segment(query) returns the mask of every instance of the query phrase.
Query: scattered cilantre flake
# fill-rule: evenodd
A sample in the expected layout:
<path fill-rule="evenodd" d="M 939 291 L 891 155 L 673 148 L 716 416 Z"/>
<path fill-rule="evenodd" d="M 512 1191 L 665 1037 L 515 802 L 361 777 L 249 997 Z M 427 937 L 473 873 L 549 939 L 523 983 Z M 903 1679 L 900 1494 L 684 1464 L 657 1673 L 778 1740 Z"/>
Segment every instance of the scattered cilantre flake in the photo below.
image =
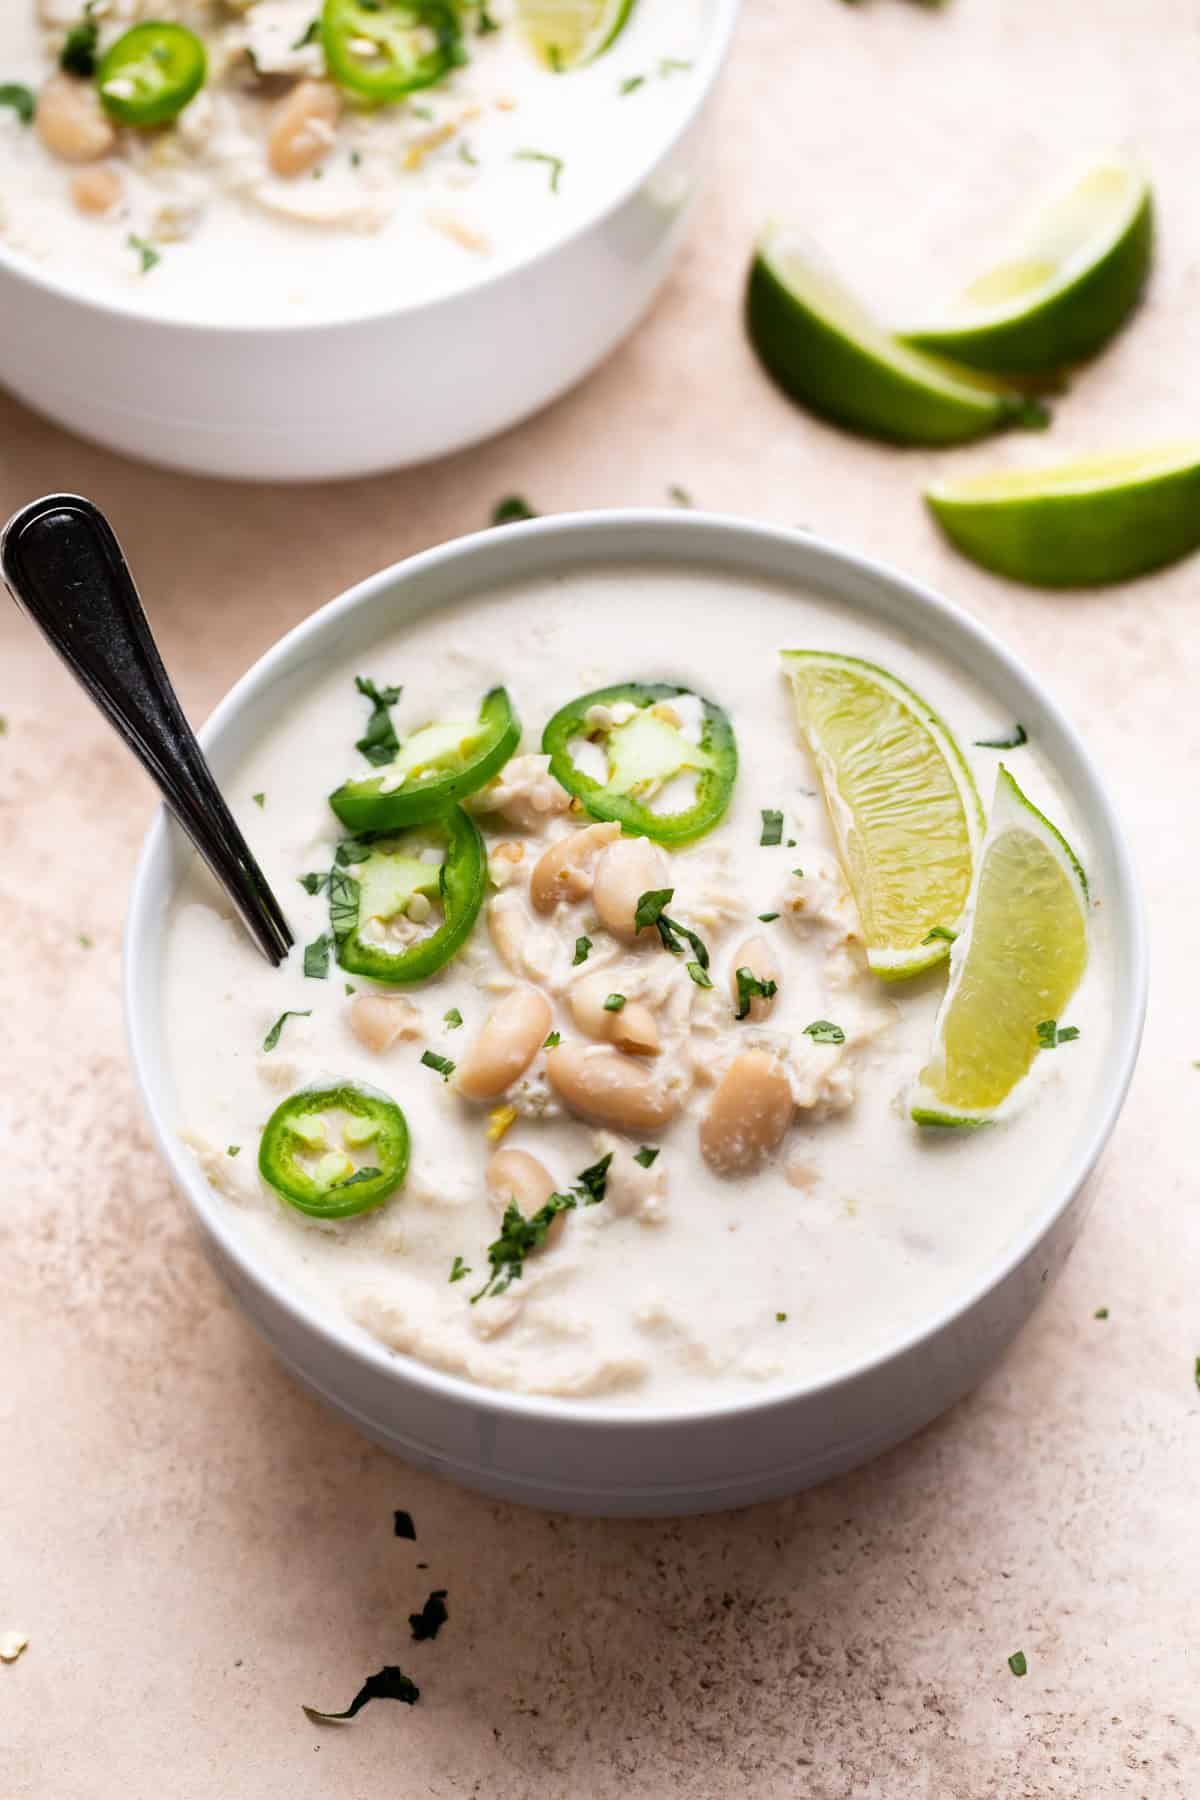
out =
<path fill-rule="evenodd" d="M 1110 1315 L 1108 1306 L 1103 1306 L 1096 1309 L 1093 1315 L 1094 1319 L 1103 1321 L 1108 1319 Z"/>
<path fill-rule="evenodd" d="M 701 988 L 712 989 L 713 983 L 705 968 L 699 962 L 689 961 L 686 965 L 687 973 L 695 984 Z"/>
<path fill-rule="evenodd" d="M 660 1154 L 659 1147 L 642 1146 L 634 1155 L 634 1161 L 644 1168 L 650 1168 Z"/>
<path fill-rule="evenodd" d="M 750 1012 L 751 1002 L 754 997 L 760 997 L 767 1000 L 773 997 L 777 990 L 777 983 L 772 980 L 761 980 L 755 976 L 752 970 L 745 966 L 736 968 L 735 979 L 737 994 L 737 1008 L 735 1016 L 738 1020 L 746 1018 Z"/>
<path fill-rule="evenodd" d="M 534 150 L 524 149 L 514 152 L 514 160 L 544 164 L 548 166 L 550 171 L 550 191 L 556 195 L 559 191 L 559 183 L 565 167 L 564 160 L 549 153 Z"/>
<path fill-rule="evenodd" d="M 783 830 L 783 815 L 781 811 L 773 809 L 761 809 L 762 828 L 760 838 L 760 846 L 765 847 L 777 846 L 782 842 Z"/>
<path fill-rule="evenodd" d="M 331 927 L 335 937 L 339 942 L 356 929 L 358 924 L 360 891 L 358 882 L 343 869 L 335 868 L 329 874 L 329 906 Z"/>
<path fill-rule="evenodd" d="M 543 1048 L 550 1049 L 558 1046 L 561 1042 L 561 1034 L 556 1030 L 552 1030 L 544 1041 Z"/>
<path fill-rule="evenodd" d="M 1059 1028 L 1056 1020 L 1045 1020 L 1036 1025 L 1036 1033 L 1040 1049 L 1052 1049 L 1063 1043 L 1075 1040 L 1080 1036 L 1079 1028 L 1073 1027 Z"/>
<path fill-rule="evenodd" d="M 372 845 L 365 839 L 352 837 L 342 840 L 335 848 L 335 864 L 342 868 L 361 863 L 369 859 L 372 854 Z"/>
<path fill-rule="evenodd" d="M 688 928 L 666 914 L 665 909 L 676 891 L 672 889 L 647 890 L 639 897 L 635 910 L 635 928 L 638 933 L 652 926 L 657 929 L 664 948 L 671 954 L 678 955 L 683 953 L 683 938 L 691 947 L 701 972 L 707 971 L 710 960 L 707 947 L 699 936 Z M 712 985 L 697 980 L 697 985 Z M 688 964 L 690 974 L 693 967 Z"/>
<path fill-rule="evenodd" d="M 444 1081 L 448 1081 L 456 1066 L 454 1061 L 446 1058 L 435 1052 L 427 1050 L 421 1054 L 420 1063 L 440 1073 Z"/>
<path fill-rule="evenodd" d="M 1195 1358 L 1194 1369 L 1194 1381 L 1198 1390 L 1200 1390 L 1200 1354 Z"/>
<path fill-rule="evenodd" d="M 416 1530 L 411 1514 L 406 1510 L 397 1508 L 394 1512 L 394 1537 L 416 1542 Z"/>
<path fill-rule="evenodd" d="M 447 1590 L 434 1590 L 429 1596 L 420 1612 L 408 1615 L 413 1640 L 418 1642 L 435 1639 L 442 1625 L 446 1623 L 449 1615 L 445 1603 Z"/>
<path fill-rule="evenodd" d="M 291 50 L 299 50 L 303 48 L 320 42 L 320 19 L 314 17 L 300 36 L 294 42 L 291 46 Z"/>
<path fill-rule="evenodd" d="M 463 1018 L 460 1010 L 456 1007 L 451 1007 L 443 1016 L 443 1021 L 448 1029 L 457 1029 L 463 1025 Z"/>
<path fill-rule="evenodd" d="M 619 1013 L 626 1005 L 626 996 L 620 993 L 609 993 L 603 1003 L 603 1011 L 614 1013 Z"/>
<path fill-rule="evenodd" d="M 383 766 L 393 761 L 399 749 L 399 742 L 391 721 L 390 710 L 400 699 L 402 687 L 384 685 L 381 689 L 370 678 L 355 676 L 355 685 L 359 693 L 372 702 L 372 709 L 364 736 L 356 741 L 356 748 L 374 766 Z"/>
<path fill-rule="evenodd" d="M 678 484 L 671 484 L 668 488 L 669 497 L 674 504 L 680 507 L 689 509 L 693 508 L 695 503 L 689 491 Z"/>
<path fill-rule="evenodd" d="M 504 1293 L 514 1280 L 522 1278 L 525 1257 L 542 1246 L 556 1217 L 561 1213 L 602 1202 L 606 1194 L 608 1171 L 614 1155 L 610 1152 L 581 1172 L 568 1194 L 552 1193 L 540 1209 L 527 1219 L 521 1213 L 515 1202 L 510 1200 L 503 1216 L 501 1234 L 488 1248 L 487 1254 L 492 1273 L 486 1282 L 471 1298 L 472 1306 L 485 1296 L 496 1296 Z"/>
<path fill-rule="evenodd" d="M 623 97 L 635 92 L 645 84 L 646 77 L 640 74 L 625 78 L 619 85 L 618 90 L 619 95 Z"/>
<path fill-rule="evenodd" d="M 344 1712 L 329 1712 L 303 1705 L 302 1711 L 314 1723 L 342 1722 L 351 1719 L 371 1700 L 390 1699 L 411 1705 L 416 1703 L 420 1690 L 398 1667 L 389 1665 L 367 1678 Z"/>
<path fill-rule="evenodd" d="M 330 933 L 323 933 L 315 940 L 305 947 L 303 959 L 304 975 L 309 978 L 324 979 L 328 977 L 330 965 L 330 954 L 333 940 Z"/>
<path fill-rule="evenodd" d="M 540 516 L 521 495 L 510 495 L 498 502 L 494 508 L 491 518 L 491 525 L 498 526 L 533 519 Z"/>
<path fill-rule="evenodd" d="M 298 878 L 300 884 L 310 896 L 315 896 L 320 894 L 330 880 L 330 873 L 309 872 Z"/>
<path fill-rule="evenodd" d="M 470 1271 L 470 1266 L 466 1264 L 461 1255 L 455 1255 L 448 1281 L 450 1283 L 455 1283 L 464 1278 Z"/>
<path fill-rule="evenodd" d="M 265 793 L 261 792 L 256 792 L 251 797 L 254 803 L 262 810 L 265 806 Z"/>
<path fill-rule="evenodd" d="M 775 1319 L 777 1323 L 783 1323 L 787 1321 L 788 1313 L 780 1311 L 775 1313 Z"/>
<path fill-rule="evenodd" d="M 22 124 L 27 125 L 31 124 L 36 110 L 36 100 L 33 91 L 23 84 L 15 83 L 0 84 L 0 107 L 8 107 L 15 111 Z"/>
<path fill-rule="evenodd" d="M 1024 1652 L 1019 1650 L 1008 1657 L 1008 1665 L 1012 1674 L 1017 1677 L 1022 1677 L 1026 1675 L 1028 1667 L 1027 1660 Z"/>
<path fill-rule="evenodd" d="M 573 966 L 577 966 L 586 961 L 592 947 L 592 941 L 587 936 L 581 936 L 576 939 L 574 954 L 572 960 Z"/>
<path fill-rule="evenodd" d="M 760 922 L 772 922 L 776 920 L 780 917 L 779 912 L 772 912 L 760 913 L 757 917 Z"/>
<path fill-rule="evenodd" d="M 98 25 L 91 17 L 91 4 L 84 8 L 84 16 L 67 31 L 59 59 L 59 66 L 63 71 L 89 80 L 95 73 L 99 31 Z"/>
<path fill-rule="evenodd" d="M 262 1044 L 262 1050 L 266 1052 L 273 1051 L 279 1043 L 283 1027 L 288 1019 L 294 1017 L 311 1017 L 311 1009 L 302 1011 L 290 1010 L 282 1013 L 265 1037 Z"/>
<path fill-rule="evenodd" d="M 236 1157 L 240 1152 L 241 1145 L 232 1144 L 227 1147 L 227 1155 L 230 1157 Z"/>
<path fill-rule="evenodd" d="M 131 232 L 127 237 L 127 246 L 139 255 L 141 264 L 141 271 L 143 275 L 149 273 L 161 260 L 161 255 L 148 241 Z"/>
<path fill-rule="evenodd" d="M 845 1034 L 842 1028 L 836 1024 L 826 1020 L 817 1020 L 803 1028 L 803 1033 L 810 1036 L 814 1042 L 839 1045 L 845 1043 Z"/>
<path fill-rule="evenodd" d="M 1023 725 L 1018 722 L 1010 734 L 1004 737 L 974 741 L 976 747 L 988 748 L 998 750 L 1007 750 L 1021 747 L 1028 742 L 1028 735 Z"/>

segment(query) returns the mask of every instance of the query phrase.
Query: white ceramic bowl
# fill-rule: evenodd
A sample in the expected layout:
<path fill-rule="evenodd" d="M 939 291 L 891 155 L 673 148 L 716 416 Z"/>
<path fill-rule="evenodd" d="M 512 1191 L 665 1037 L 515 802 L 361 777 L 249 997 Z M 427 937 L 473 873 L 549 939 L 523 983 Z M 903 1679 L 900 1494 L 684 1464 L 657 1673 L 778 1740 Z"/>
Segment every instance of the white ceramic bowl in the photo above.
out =
<path fill-rule="evenodd" d="M 126 454 L 201 474 L 253 480 L 311 480 L 358 476 L 429 460 L 493 435 L 531 414 L 578 382 L 626 336 L 659 292 L 679 246 L 701 174 L 703 144 L 716 82 L 727 52 L 740 0 L 709 0 L 711 19 L 687 114 L 644 169 L 574 230 L 530 257 L 463 290 L 420 304 L 354 312 L 333 322 L 237 327 L 172 321 L 85 295 L 0 244 L 0 382 L 31 406 L 73 431 Z"/>
<path fill-rule="evenodd" d="M 368 579 L 300 624 L 239 681 L 200 733 L 219 780 L 229 775 L 273 719 L 301 704 L 315 676 L 416 615 L 497 585 L 604 563 L 681 563 L 792 583 L 889 622 L 962 667 L 1036 735 L 1085 829 L 1096 887 L 1104 896 L 1115 969 L 1114 1042 L 1089 1121 L 1060 1184 L 985 1277 L 916 1333 L 820 1382 L 705 1411 L 636 1413 L 604 1404 L 509 1396 L 444 1374 L 387 1351 L 353 1324 L 315 1316 L 250 1251 L 226 1202 L 211 1192 L 177 1139 L 160 1012 L 160 968 L 168 906 L 190 855 L 176 828 L 161 815 L 150 832 L 137 871 L 127 926 L 125 992 L 133 1064 L 155 1134 L 216 1263 L 251 1321 L 295 1376 L 371 1437 L 411 1461 L 494 1495 L 549 1507 L 604 1514 L 668 1514 L 736 1506 L 785 1494 L 861 1463 L 917 1430 L 971 1388 L 1011 1341 L 1062 1264 L 1085 1216 L 1088 1178 L 1112 1130 L 1134 1066 L 1145 1007 L 1147 957 L 1139 895 L 1117 819 L 1084 745 L 1034 678 L 978 624 L 928 590 L 878 565 L 806 535 L 686 512 L 623 512 L 559 517 L 483 533 L 432 550 Z"/>

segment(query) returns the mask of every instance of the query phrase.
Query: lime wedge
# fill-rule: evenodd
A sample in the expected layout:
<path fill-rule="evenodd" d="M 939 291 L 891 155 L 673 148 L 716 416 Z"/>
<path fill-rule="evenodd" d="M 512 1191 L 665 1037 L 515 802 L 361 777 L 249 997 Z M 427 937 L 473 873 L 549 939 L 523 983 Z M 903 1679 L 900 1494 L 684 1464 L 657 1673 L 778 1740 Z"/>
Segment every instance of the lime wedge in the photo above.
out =
<path fill-rule="evenodd" d="M 563 72 L 589 63 L 612 45 L 626 24 L 633 9 L 634 0 L 517 0 L 517 18 L 526 37 L 541 60 L 554 70 Z"/>
<path fill-rule="evenodd" d="M 1050 467 L 1001 471 L 936 483 L 925 492 L 927 503 L 950 540 L 974 562 L 1013 579 L 1043 587 L 1094 586 L 1126 580 L 1176 560 L 1200 547 L 1200 441 L 1131 452 L 1100 455 Z"/>
<path fill-rule="evenodd" d="M 871 969 L 886 981 L 912 976 L 943 960 L 970 897 L 977 848 L 984 834 L 983 813 L 968 766 L 947 727 L 915 693 L 883 669 L 853 657 L 810 651 L 784 651 L 781 658 L 791 683 L 801 731 L 817 766 L 840 855 L 859 911 Z"/>
<path fill-rule="evenodd" d="M 948 989 L 937 1018 L 929 1064 L 922 1070 L 912 1097 L 912 1118 L 923 1126 L 971 1126 L 990 1122 L 1035 1062 L 1047 1033 L 1053 1034 L 1081 980 L 1087 963 L 1087 885 L 1082 869 L 1062 835 L 1028 800 L 1008 771 L 1000 767 L 989 831 L 983 846 L 967 930 L 954 945 Z"/>
<path fill-rule="evenodd" d="M 952 444 L 974 438 L 1009 422 L 1045 423 L 1045 417 L 1028 399 L 974 373 L 910 348 L 891 336 L 847 289 L 810 244 L 783 226 L 771 225 L 760 241 L 750 273 L 746 302 L 746 321 L 750 339 L 765 368 L 791 398 L 843 426 L 878 438 L 910 444 Z"/>
<path fill-rule="evenodd" d="M 907 342 L 989 371 L 1028 374 L 1057 370 L 1090 357 L 1119 329 L 1137 302 L 1150 268 L 1153 232 L 1151 192 L 1143 174 L 1129 161 L 1115 156 L 1101 159 L 1065 182 L 1021 232 L 1009 255 L 968 287 L 933 325 L 903 334 Z"/>

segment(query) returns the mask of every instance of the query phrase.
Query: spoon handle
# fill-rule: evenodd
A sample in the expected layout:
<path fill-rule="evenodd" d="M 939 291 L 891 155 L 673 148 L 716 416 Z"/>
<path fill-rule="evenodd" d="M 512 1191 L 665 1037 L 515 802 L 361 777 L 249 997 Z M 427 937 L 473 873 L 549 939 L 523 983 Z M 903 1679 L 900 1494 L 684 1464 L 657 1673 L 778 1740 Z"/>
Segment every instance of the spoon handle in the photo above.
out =
<path fill-rule="evenodd" d="M 134 583 L 114 533 L 102 513 L 86 498 L 55 494 L 32 503 L 14 515 L 0 536 L 0 571 L 15 600 L 32 619 L 146 768 L 185 832 L 231 898 L 257 945 L 274 965 L 282 961 L 293 941 L 285 918 L 226 803 L 182 711 L 154 641 Z"/>

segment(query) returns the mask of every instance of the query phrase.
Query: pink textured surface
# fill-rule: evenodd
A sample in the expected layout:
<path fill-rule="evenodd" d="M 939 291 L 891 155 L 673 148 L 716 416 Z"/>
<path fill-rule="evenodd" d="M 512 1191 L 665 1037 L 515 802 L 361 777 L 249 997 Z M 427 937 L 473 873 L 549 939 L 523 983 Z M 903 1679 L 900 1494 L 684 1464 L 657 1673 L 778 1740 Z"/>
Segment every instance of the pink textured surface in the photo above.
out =
<path fill-rule="evenodd" d="M 871 1800 L 1194 1796 L 1200 1789 L 1195 1646 L 1200 1413 L 1192 1110 L 1200 1097 L 1193 823 L 1200 665 L 1192 563 L 1125 591 L 1057 598 L 1022 592 L 969 569 L 938 542 L 916 496 L 933 470 L 1176 435 L 1193 428 L 1200 224 L 1194 202 L 1196 26 L 1185 0 L 1147 0 L 1136 20 L 1119 0 L 1014 8 L 957 0 L 941 15 L 902 5 L 750 0 L 723 106 L 715 182 L 676 280 L 646 328 L 579 393 L 505 440 L 427 471 L 322 491 L 241 490 L 159 474 L 89 448 L 0 400 L 0 512 L 54 487 L 87 491 L 110 512 L 138 572 L 165 655 L 196 718 L 284 628 L 358 576 L 422 546 L 481 524 L 500 494 L 521 489 L 542 509 L 661 502 L 675 481 L 704 505 L 814 528 L 928 578 L 999 630 L 1048 682 L 1087 733 L 1128 817 L 1149 895 L 1158 982 L 1141 1070 L 1075 1259 L 1002 1370 L 952 1415 L 872 1468 L 791 1502 L 682 1524 L 604 1524 L 512 1511 L 414 1474 L 365 1444 L 289 1383 L 240 1321 L 198 1253 L 146 1136 L 126 1068 L 118 1001 L 119 936 L 132 863 L 152 806 L 147 785 L 15 611 L 0 610 L 0 890 L 3 894 L 0 1270 L 0 1626 L 31 1634 L 24 1658 L 0 1670 L 0 1794 L 6 1800 L 433 1795 Z M 1047 165 L 1104 142 L 1141 150 L 1161 197 L 1162 250 L 1150 300 L 1134 326 L 1061 404 L 1052 436 L 940 456 L 872 449 L 796 415 L 760 379 L 736 324 L 739 289 L 752 230 L 772 207 L 804 220 L 866 285 L 911 305 L 965 268 Z M 299 1704 L 344 1705 L 364 1674 L 396 1660 L 424 1686 L 416 1709 L 377 1703 L 346 1730 L 313 1728 Z M 411 1645 L 406 1617 L 434 1586 L 449 1589 L 450 1622 L 435 1644 Z M 390 1535 L 394 1506 L 414 1513 L 417 1545 Z M 1024 1681 L 1005 1667 L 1017 1647 L 1030 1661 Z"/>

